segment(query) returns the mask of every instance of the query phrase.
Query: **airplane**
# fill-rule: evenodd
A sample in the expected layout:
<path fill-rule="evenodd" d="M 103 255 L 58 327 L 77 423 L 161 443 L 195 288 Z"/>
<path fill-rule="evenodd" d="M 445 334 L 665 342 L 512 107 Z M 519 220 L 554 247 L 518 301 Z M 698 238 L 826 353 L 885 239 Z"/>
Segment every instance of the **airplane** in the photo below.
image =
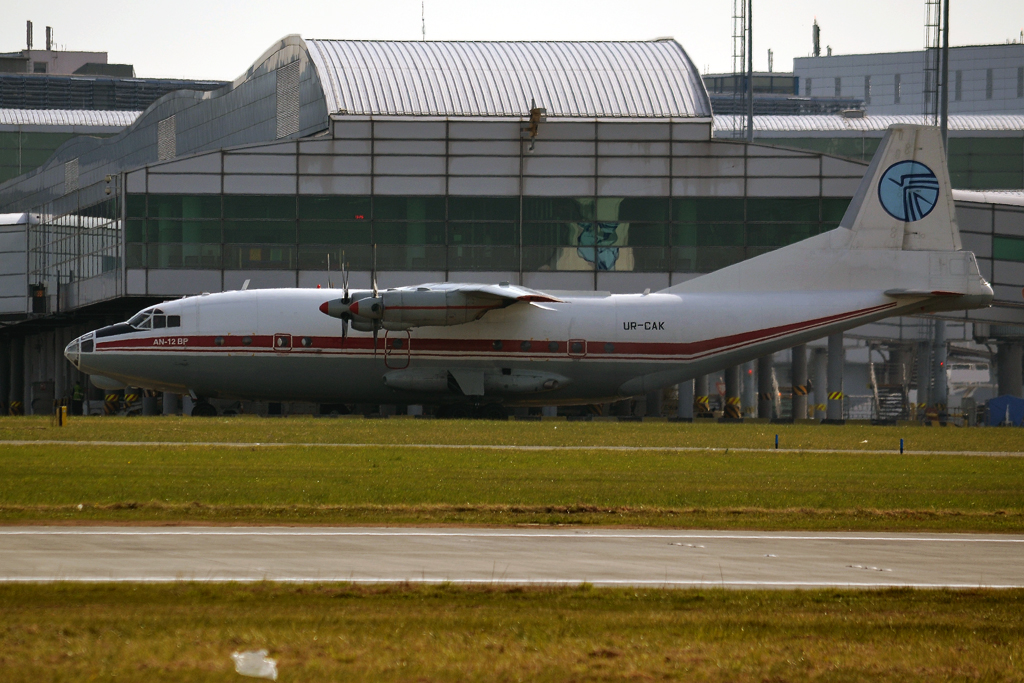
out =
<path fill-rule="evenodd" d="M 128 386 L 192 395 L 195 415 L 216 415 L 211 398 L 338 403 L 440 405 L 439 415 L 502 417 L 510 406 L 591 404 L 616 401 L 655 390 L 880 319 L 895 316 L 987 307 L 994 293 L 981 274 L 974 253 L 962 250 L 940 132 L 934 127 L 895 124 L 887 132 L 838 228 L 660 291 L 631 294 L 592 292 L 542 292 L 515 284 L 435 283 L 386 289 L 350 290 L 311 288 L 246 290 L 190 296 L 145 308 L 129 320 L 85 334 L 67 345 L 65 356 L 100 388 Z"/>

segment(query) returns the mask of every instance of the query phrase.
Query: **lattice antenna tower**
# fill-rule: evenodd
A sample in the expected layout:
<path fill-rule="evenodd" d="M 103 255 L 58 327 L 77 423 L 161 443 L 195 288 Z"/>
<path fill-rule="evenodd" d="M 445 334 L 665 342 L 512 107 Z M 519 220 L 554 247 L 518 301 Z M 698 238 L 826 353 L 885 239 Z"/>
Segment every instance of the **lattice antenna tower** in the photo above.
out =
<path fill-rule="evenodd" d="M 732 54 L 733 62 L 733 113 L 733 138 L 746 138 L 746 89 L 745 85 L 746 71 L 746 37 L 747 21 L 746 12 L 747 4 L 746 0 L 733 0 L 733 27 L 732 36 L 733 50 Z"/>
<path fill-rule="evenodd" d="M 925 78 L 924 97 L 924 113 L 927 123 L 929 120 L 932 125 L 938 125 L 939 109 L 940 43 L 941 0 L 925 0 L 925 56 L 924 74 Z"/>

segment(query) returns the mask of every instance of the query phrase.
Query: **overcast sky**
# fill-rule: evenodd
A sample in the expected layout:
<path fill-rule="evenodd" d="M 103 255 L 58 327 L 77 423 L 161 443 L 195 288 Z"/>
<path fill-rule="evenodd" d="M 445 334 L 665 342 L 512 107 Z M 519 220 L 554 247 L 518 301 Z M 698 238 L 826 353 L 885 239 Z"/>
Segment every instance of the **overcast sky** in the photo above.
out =
<path fill-rule="evenodd" d="M 25 20 L 34 22 L 34 48 L 44 47 L 46 25 L 52 26 L 59 49 L 108 51 L 110 62 L 134 64 L 137 76 L 232 80 L 241 74 L 275 41 L 292 32 L 310 38 L 419 40 L 421 36 L 421 0 L 383 0 L 355 2 L 348 0 L 149 0 L 89 2 L 78 0 L 0 0 L 0 51 L 14 51 L 25 48 Z M 531 0 L 496 2 L 489 0 L 425 0 L 426 36 L 428 40 L 643 40 L 667 36 L 677 38 L 702 72 L 732 71 L 732 0 Z M 924 42 L 924 0 L 754 0 L 754 69 L 767 70 L 767 49 L 773 49 L 775 71 L 791 71 L 793 58 L 811 54 L 811 25 L 816 17 L 821 28 L 823 54 L 827 44 L 838 54 L 922 49 Z M 1024 0 L 951 0 L 951 45 L 990 44 L 1018 40 L 1024 27 Z"/>

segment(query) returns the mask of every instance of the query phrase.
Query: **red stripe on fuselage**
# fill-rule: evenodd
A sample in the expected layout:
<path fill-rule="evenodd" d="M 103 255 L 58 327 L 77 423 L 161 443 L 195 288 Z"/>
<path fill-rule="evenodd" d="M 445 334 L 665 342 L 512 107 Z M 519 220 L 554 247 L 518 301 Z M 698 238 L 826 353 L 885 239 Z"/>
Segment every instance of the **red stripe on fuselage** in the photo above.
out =
<path fill-rule="evenodd" d="M 357 352 L 373 352 L 375 341 L 369 337 L 353 337 L 300 335 L 292 334 L 293 346 L 287 350 L 274 348 L 274 335 L 208 335 L 132 338 L 96 343 L 97 351 L 156 351 L 202 353 L 242 352 L 292 354 L 314 354 L 326 351 Z M 694 360 L 725 351 L 882 311 L 896 306 L 895 301 L 877 306 L 800 322 L 694 342 L 621 342 L 590 341 L 586 343 L 586 355 L 609 359 L 648 359 L 653 356 L 670 356 L 676 359 Z M 490 339 L 408 338 L 402 335 L 403 348 L 390 349 L 403 355 L 410 351 L 419 356 L 442 356 L 449 353 L 499 355 L 503 357 L 528 358 L 559 358 L 568 353 L 568 341 L 554 341 L 556 348 L 550 349 L 551 340 L 496 340 Z M 387 343 L 395 338 L 381 337 L 376 343 L 376 352 L 383 352 Z M 308 337 L 312 344 L 307 347 L 301 345 L 301 340 Z M 614 345 L 611 352 L 604 351 L 607 343 Z M 243 343 L 244 338 L 252 339 L 250 344 Z M 170 342 L 184 340 L 182 344 Z M 219 337 L 221 344 L 215 342 Z"/>

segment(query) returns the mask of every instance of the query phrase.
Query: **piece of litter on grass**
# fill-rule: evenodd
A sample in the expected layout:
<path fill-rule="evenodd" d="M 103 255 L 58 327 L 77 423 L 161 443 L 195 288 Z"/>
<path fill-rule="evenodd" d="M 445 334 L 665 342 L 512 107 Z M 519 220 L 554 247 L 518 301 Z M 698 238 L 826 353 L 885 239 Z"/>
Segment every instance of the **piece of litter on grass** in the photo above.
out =
<path fill-rule="evenodd" d="M 765 557 L 774 558 L 778 556 L 774 554 L 766 554 Z"/>
<path fill-rule="evenodd" d="M 866 440 L 864 440 L 859 443 L 868 443 L 868 441 Z"/>
<path fill-rule="evenodd" d="M 231 656 L 235 663 L 236 672 L 245 676 L 263 678 L 277 681 L 278 674 L 275 660 L 267 658 L 268 650 L 256 650 L 258 651 L 235 652 Z"/>
<path fill-rule="evenodd" d="M 83 510 L 83 504 L 79 504 L 78 503 L 77 508 L 79 511 Z"/>

